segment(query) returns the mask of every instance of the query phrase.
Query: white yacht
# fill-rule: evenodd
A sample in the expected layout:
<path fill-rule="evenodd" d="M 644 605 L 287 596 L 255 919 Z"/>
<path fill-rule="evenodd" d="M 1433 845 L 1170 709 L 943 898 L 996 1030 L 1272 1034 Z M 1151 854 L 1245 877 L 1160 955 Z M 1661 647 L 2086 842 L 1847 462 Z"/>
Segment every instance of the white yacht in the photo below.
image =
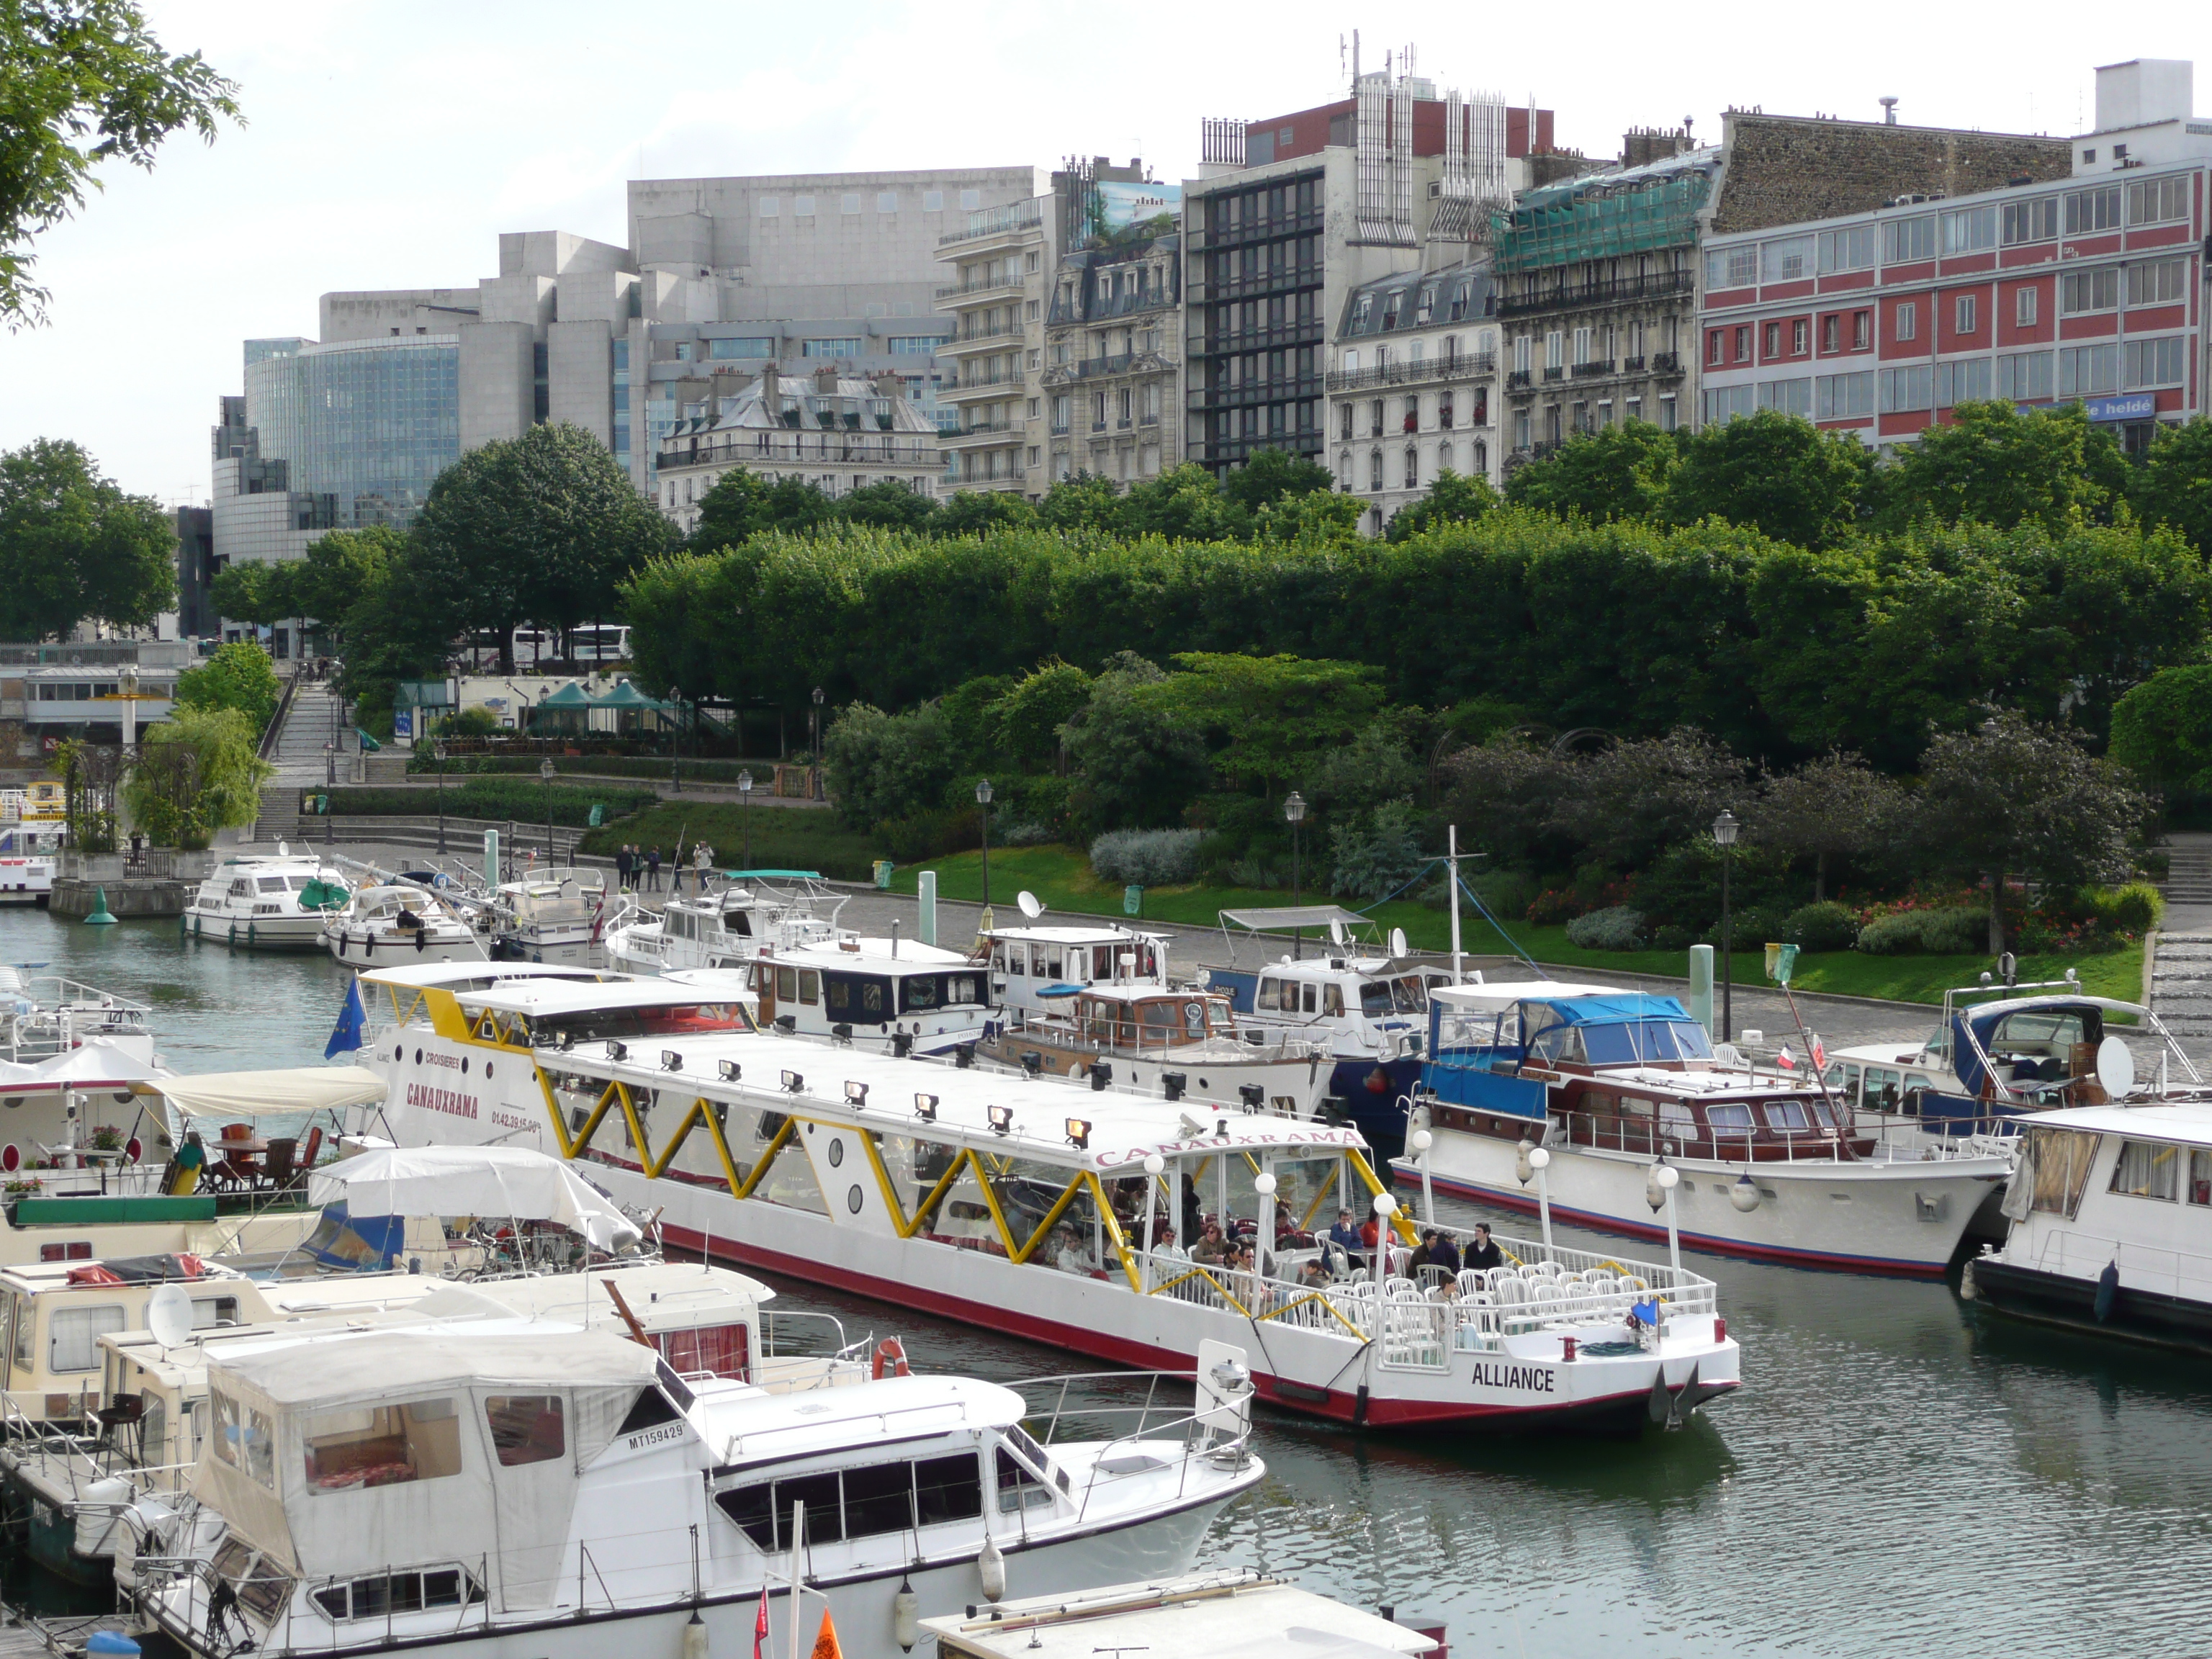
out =
<path fill-rule="evenodd" d="M 345 903 L 349 892 L 340 872 L 311 854 L 294 854 L 281 842 L 276 854 L 240 854 L 223 860 L 204 879 L 179 921 L 185 936 L 253 950 L 319 949 L 327 912 Z"/>
<path fill-rule="evenodd" d="M 161 1640 L 204 1659 L 415 1652 L 470 1658 L 742 1652 L 764 1612 L 777 1650 L 830 1612 L 846 1654 L 886 1659 L 914 1642 L 919 1620 L 1009 1594 L 1052 1594 L 1187 1571 L 1212 1516 L 1265 1473 L 1246 1448 L 1250 1387 L 1237 1350 L 1223 1348 L 1197 1380 L 1198 1407 L 1127 1412 L 1109 1439 L 1061 1437 L 1048 1386 L 1036 1409 L 1016 1389 L 955 1377 L 889 1376 L 843 1388 L 778 1395 L 733 1380 L 682 1377 L 650 1347 L 609 1334 L 487 1325 L 467 1334 L 368 1333 L 231 1346 L 208 1367 L 214 1430 L 190 1484 L 193 1500 L 136 1558 L 139 1614 Z"/>
<path fill-rule="evenodd" d="M 944 1054 L 976 1044 L 991 1014 L 989 975 L 981 963 L 957 951 L 899 939 L 845 937 L 831 941 L 803 943 L 791 947 L 762 946 L 748 965 L 750 988 L 758 997 L 761 1019 L 779 1031 L 896 1053 Z"/>
<path fill-rule="evenodd" d="M 0 1043 L 9 1061 L 33 1065 L 91 1042 L 99 1042 L 150 1067 L 155 1060 L 154 1036 L 147 1021 L 151 1007 L 58 975 L 29 975 L 13 966 L 0 965 Z"/>
<path fill-rule="evenodd" d="M 788 949 L 836 940 L 837 915 L 846 900 L 826 887 L 816 872 L 775 870 L 732 872 L 725 883 L 691 897 L 672 893 L 658 915 L 642 910 L 605 933 L 610 964 L 621 970 L 642 975 L 690 969 L 740 969 L 765 948 Z"/>
<path fill-rule="evenodd" d="M 1108 984 L 1164 990 L 1169 988 L 1167 966 L 1170 937 L 1109 923 L 1042 925 L 1042 906 L 1024 891 L 1019 903 L 1031 925 L 988 928 L 977 934 L 977 949 L 988 954 L 993 1000 L 1011 1018 L 1052 1013 L 1068 988 Z"/>
<path fill-rule="evenodd" d="M 596 968 L 605 964 L 605 933 L 629 901 L 609 892 L 605 872 L 591 868 L 562 871 L 549 869 L 496 887 L 491 896 L 493 943 L 490 951 L 494 959 Z"/>
<path fill-rule="evenodd" d="M 323 943 L 340 964 L 357 969 L 376 966 L 380 961 L 488 961 L 489 940 L 478 931 L 475 920 L 446 896 L 410 883 L 367 886 L 356 891 L 343 908 L 328 913 L 322 929 Z"/>

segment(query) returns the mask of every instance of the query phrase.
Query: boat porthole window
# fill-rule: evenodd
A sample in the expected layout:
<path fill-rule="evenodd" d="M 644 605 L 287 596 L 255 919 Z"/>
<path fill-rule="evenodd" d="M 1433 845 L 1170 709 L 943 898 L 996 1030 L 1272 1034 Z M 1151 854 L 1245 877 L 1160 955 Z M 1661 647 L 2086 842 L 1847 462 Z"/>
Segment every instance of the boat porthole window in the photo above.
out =
<path fill-rule="evenodd" d="M 864 1202 L 862 1188 L 856 1183 L 850 1187 L 847 1199 L 848 1210 L 851 1213 L 857 1214 L 860 1212 Z"/>
<path fill-rule="evenodd" d="M 394 1064 L 399 1063 L 404 1060 L 404 1044 L 395 1048 L 394 1057 Z"/>
<path fill-rule="evenodd" d="M 422 1062 L 422 1050 L 418 1047 L 415 1052 L 414 1062 L 418 1066 Z"/>
<path fill-rule="evenodd" d="M 828 1159 L 833 1168 L 841 1166 L 844 1152 L 844 1145 L 841 1138 L 830 1141 L 828 1152 Z"/>
<path fill-rule="evenodd" d="M 493 1077 L 493 1067 L 491 1062 L 487 1062 L 484 1073 L 484 1078 L 488 1082 Z"/>
<path fill-rule="evenodd" d="M 1202 1077 L 1199 1079 L 1199 1085 L 1202 1090 L 1210 1086 L 1208 1080 Z"/>
<path fill-rule="evenodd" d="M 468 1059 L 465 1057 L 460 1063 L 460 1068 L 465 1075 L 468 1073 L 470 1066 Z"/>

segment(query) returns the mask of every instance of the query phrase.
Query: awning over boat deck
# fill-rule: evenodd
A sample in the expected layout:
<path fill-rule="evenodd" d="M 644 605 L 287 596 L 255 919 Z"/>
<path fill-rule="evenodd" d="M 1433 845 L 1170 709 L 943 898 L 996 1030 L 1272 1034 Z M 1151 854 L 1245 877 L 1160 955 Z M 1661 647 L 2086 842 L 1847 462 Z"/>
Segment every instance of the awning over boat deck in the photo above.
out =
<path fill-rule="evenodd" d="M 94 1040 L 40 1062 L 25 1064 L 0 1061 L 0 1087 L 18 1091 L 64 1086 L 135 1085 L 142 1080 L 158 1080 L 155 1066 L 112 1043 Z"/>
<path fill-rule="evenodd" d="M 1501 1011 L 1523 1000 L 1551 1000 L 1563 998 L 1601 997 L 1620 994 L 1620 988 L 1547 980 L 1431 986 L 1429 997 L 1455 1011 L 1467 1012 Z"/>
<path fill-rule="evenodd" d="M 389 1090 L 386 1079 L 365 1066 L 349 1066 L 247 1071 L 147 1079 L 134 1085 L 135 1094 L 161 1097 L 190 1118 L 222 1121 L 340 1109 L 385 1100 Z"/>
<path fill-rule="evenodd" d="M 1255 931 L 1325 927 L 1334 922 L 1347 927 L 1375 926 L 1373 920 L 1332 904 L 1223 910 L 1218 913 L 1222 921 Z"/>
<path fill-rule="evenodd" d="M 441 1146 L 391 1149 L 362 1153 L 314 1172 L 310 1182 L 309 1202 L 319 1205 L 344 1201 L 351 1216 L 486 1216 L 557 1222 L 603 1251 L 641 1237 L 641 1229 L 605 1197 L 559 1160 L 525 1147 Z"/>

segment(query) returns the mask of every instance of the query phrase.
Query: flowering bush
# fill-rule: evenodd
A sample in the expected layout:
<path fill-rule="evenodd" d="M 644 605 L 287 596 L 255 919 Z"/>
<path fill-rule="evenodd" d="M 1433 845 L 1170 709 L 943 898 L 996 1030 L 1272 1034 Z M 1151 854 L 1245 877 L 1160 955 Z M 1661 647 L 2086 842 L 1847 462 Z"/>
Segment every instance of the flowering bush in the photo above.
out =
<path fill-rule="evenodd" d="M 1641 948 L 1645 939 L 1644 916 L 1639 912 L 1627 906 L 1614 906 L 1587 913 L 1566 923 L 1566 941 L 1578 948 L 1603 951 L 1631 951 Z"/>

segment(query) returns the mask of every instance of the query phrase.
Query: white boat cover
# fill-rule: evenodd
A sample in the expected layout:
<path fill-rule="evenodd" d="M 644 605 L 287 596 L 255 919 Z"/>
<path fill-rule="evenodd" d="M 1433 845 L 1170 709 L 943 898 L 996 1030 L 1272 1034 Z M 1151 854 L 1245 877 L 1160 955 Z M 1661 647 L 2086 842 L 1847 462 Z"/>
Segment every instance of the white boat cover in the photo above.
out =
<path fill-rule="evenodd" d="M 94 1040 L 34 1064 L 0 1063 L 0 1085 L 33 1088 L 66 1084 L 132 1084 L 161 1077 L 152 1064 L 113 1044 Z"/>
<path fill-rule="evenodd" d="M 135 1092 L 161 1096 L 188 1117 L 220 1121 L 330 1110 L 382 1101 L 390 1091 L 386 1080 L 365 1066 L 305 1067 L 146 1078 Z"/>
<path fill-rule="evenodd" d="M 483 1216 L 559 1222 L 603 1251 L 640 1237 L 641 1231 L 611 1202 L 559 1160 L 525 1147 L 439 1146 L 368 1152 L 316 1171 L 310 1181 L 309 1200 L 318 1206 L 342 1201 L 357 1216 Z"/>

